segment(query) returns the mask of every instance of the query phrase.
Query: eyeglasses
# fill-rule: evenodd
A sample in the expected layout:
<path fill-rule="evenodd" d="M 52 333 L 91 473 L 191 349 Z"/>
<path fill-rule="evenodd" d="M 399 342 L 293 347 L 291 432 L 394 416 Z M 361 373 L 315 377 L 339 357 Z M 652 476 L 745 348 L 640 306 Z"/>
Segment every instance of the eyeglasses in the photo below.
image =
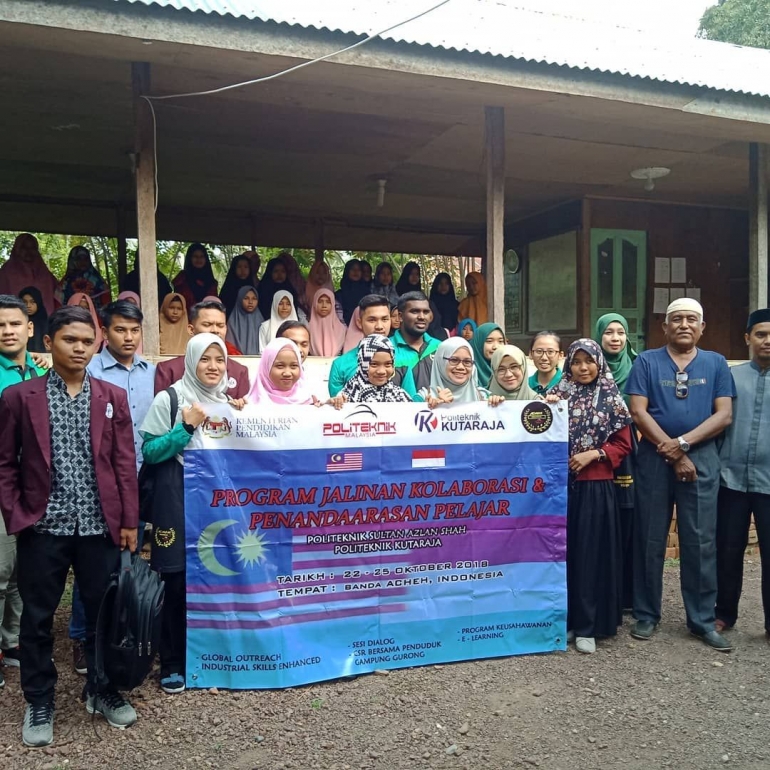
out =
<path fill-rule="evenodd" d="M 546 349 L 536 349 L 531 352 L 535 357 L 539 357 L 546 356 L 550 358 L 557 356 L 560 352 L 558 350 Z"/>
<path fill-rule="evenodd" d="M 453 357 L 446 357 L 445 355 L 444 359 L 450 366 L 456 368 L 461 366 L 467 369 L 473 368 L 474 364 L 472 359 L 461 358 Z"/>
<path fill-rule="evenodd" d="M 499 367 L 496 371 L 496 374 L 501 377 L 507 374 L 520 374 L 522 370 L 521 366 L 517 365 L 512 365 L 507 367 L 503 366 Z"/>
<path fill-rule="evenodd" d="M 676 372 L 676 379 L 675 394 L 678 399 L 686 399 L 689 394 L 689 386 L 688 388 L 689 374 L 686 372 Z"/>

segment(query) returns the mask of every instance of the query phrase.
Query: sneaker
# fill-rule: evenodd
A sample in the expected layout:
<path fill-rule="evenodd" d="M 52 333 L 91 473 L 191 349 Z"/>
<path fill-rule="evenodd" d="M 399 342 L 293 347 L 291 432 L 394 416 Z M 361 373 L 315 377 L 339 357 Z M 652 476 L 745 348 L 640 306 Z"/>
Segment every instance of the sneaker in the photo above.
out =
<path fill-rule="evenodd" d="M 138 718 L 134 709 L 116 690 L 107 690 L 106 692 L 97 694 L 88 694 L 86 698 L 86 709 L 89 714 L 97 713 L 102 715 L 111 726 L 121 730 L 134 724 Z"/>
<path fill-rule="evenodd" d="M 630 634 L 633 638 L 645 641 L 651 639 L 656 627 L 655 623 L 648 621 L 641 621 L 637 620 L 630 632 Z"/>
<path fill-rule="evenodd" d="M 593 654 L 596 650 L 595 638 L 580 637 L 576 637 L 575 647 L 577 651 L 586 654 Z"/>
<path fill-rule="evenodd" d="M 73 668 L 78 675 L 87 675 L 87 664 L 85 654 L 85 644 L 83 640 L 73 640 L 72 645 Z"/>
<path fill-rule="evenodd" d="M 183 692 L 186 688 L 184 677 L 181 674 L 173 673 L 165 677 L 161 678 L 160 683 L 161 689 L 168 694 L 177 694 Z"/>
<path fill-rule="evenodd" d="M 22 729 L 22 738 L 24 745 L 31 747 L 41 747 L 50 745 L 53 741 L 54 705 L 53 700 L 47 703 L 39 705 L 27 704 Z"/>
<path fill-rule="evenodd" d="M 0 654 L 0 661 L 2 661 L 5 666 L 18 668 L 20 665 L 20 650 L 18 646 L 4 650 Z"/>

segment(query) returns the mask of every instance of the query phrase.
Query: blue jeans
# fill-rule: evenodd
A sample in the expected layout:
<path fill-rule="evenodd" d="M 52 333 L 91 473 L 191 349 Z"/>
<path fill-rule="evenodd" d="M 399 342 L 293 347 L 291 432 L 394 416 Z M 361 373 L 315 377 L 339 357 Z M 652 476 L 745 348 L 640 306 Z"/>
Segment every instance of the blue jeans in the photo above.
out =
<path fill-rule="evenodd" d="M 72 641 L 85 641 L 86 635 L 86 621 L 85 610 L 80 595 L 79 587 L 76 580 L 73 586 L 72 607 L 71 615 L 69 625 L 69 636 Z"/>

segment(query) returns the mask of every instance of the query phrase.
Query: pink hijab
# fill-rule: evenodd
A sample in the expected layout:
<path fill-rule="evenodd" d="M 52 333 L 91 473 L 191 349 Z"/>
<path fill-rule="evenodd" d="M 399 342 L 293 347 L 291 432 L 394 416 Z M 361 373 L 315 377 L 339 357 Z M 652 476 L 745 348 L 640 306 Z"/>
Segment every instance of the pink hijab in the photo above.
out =
<path fill-rule="evenodd" d="M 72 295 L 67 303 L 68 306 L 80 306 L 81 301 L 84 297 L 88 303 L 88 308 L 95 325 L 95 351 L 100 352 L 103 341 L 102 328 L 102 323 L 96 310 L 92 299 L 87 295 L 81 292 L 79 292 Z"/>
<path fill-rule="evenodd" d="M 305 302 L 308 308 L 312 309 L 314 305 L 314 300 L 316 292 L 323 288 L 330 290 L 333 294 L 334 288 L 331 277 L 331 272 L 328 264 L 324 261 L 316 260 L 311 267 L 308 276 L 305 289 Z M 333 309 L 334 307 L 334 296 L 333 299 Z M 319 284 L 319 278 L 321 279 Z"/>
<path fill-rule="evenodd" d="M 319 288 L 315 294 L 309 323 L 310 339 L 310 354 L 317 356 L 334 357 L 339 355 L 344 343 L 347 332 L 345 325 L 337 317 L 335 311 L 335 298 L 333 292 L 326 288 Z M 320 317 L 317 312 L 317 302 L 323 295 L 327 297 L 331 303 L 331 309 L 327 317 Z"/>
<path fill-rule="evenodd" d="M 346 353 L 355 348 L 356 348 L 364 336 L 362 330 L 356 325 L 360 318 L 360 309 L 356 307 L 351 317 L 346 333 L 343 346 L 343 353 Z"/>
<path fill-rule="evenodd" d="M 21 233 L 15 240 L 9 258 L 0 268 L 0 294 L 16 295 L 24 288 L 32 285 L 40 291 L 47 314 L 51 315 L 58 305 L 55 299 L 55 293 L 58 283 L 41 256 L 37 239 L 29 233 Z"/>
<path fill-rule="evenodd" d="M 123 300 L 133 302 L 137 307 L 141 309 L 141 299 L 137 293 L 130 291 L 122 291 L 117 298 L 118 301 Z M 136 354 L 143 355 L 143 344 L 141 340 L 137 347 Z"/>
<path fill-rule="evenodd" d="M 283 337 L 274 339 L 261 352 L 261 356 L 255 380 L 251 388 L 247 398 L 248 403 L 266 405 L 270 403 L 277 404 L 312 404 L 312 398 L 306 382 L 299 349 L 293 341 Z M 290 390 L 284 391 L 277 388 L 270 379 L 270 371 L 277 356 L 286 347 L 291 348 L 297 358 L 301 373 L 299 378 Z"/>

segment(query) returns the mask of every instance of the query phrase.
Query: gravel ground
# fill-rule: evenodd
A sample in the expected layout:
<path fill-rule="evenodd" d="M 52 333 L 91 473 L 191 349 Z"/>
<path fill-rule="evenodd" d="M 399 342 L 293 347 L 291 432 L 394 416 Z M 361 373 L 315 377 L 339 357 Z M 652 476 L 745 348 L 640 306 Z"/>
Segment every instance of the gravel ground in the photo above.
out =
<path fill-rule="evenodd" d="M 770 769 L 770 694 L 767 661 L 770 650 L 764 638 L 759 597 L 759 567 L 748 562 L 740 628 L 731 632 L 737 649 L 729 655 L 714 652 L 686 634 L 678 584 L 678 567 L 667 567 L 663 622 L 652 642 L 636 642 L 627 634 L 630 621 L 615 639 L 600 643 L 596 654 L 588 657 L 575 652 L 500 659 L 409 669 L 281 691 L 252 692 L 192 691 L 174 697 L 161 693 L 154 678 L 130 696 L 140 716 L 137 725 L 121 733 L 97 719 L 94 726 L 78 700 L 83 680 L 71 672 L 65 609 L 56 618 L 56 658 L 62 670 L 58 688 L 55 745 L 42 750 L 24 749 L 19 738 L 23 708 L 17 670 L 5 668 L 7 684 L 0 697 L 0 769 L 31 769 L 208 768 L 245 770 L 317 768 L 321 770 L 427 768 L 543 768 L 548 770 L 684 768 Z"/>

